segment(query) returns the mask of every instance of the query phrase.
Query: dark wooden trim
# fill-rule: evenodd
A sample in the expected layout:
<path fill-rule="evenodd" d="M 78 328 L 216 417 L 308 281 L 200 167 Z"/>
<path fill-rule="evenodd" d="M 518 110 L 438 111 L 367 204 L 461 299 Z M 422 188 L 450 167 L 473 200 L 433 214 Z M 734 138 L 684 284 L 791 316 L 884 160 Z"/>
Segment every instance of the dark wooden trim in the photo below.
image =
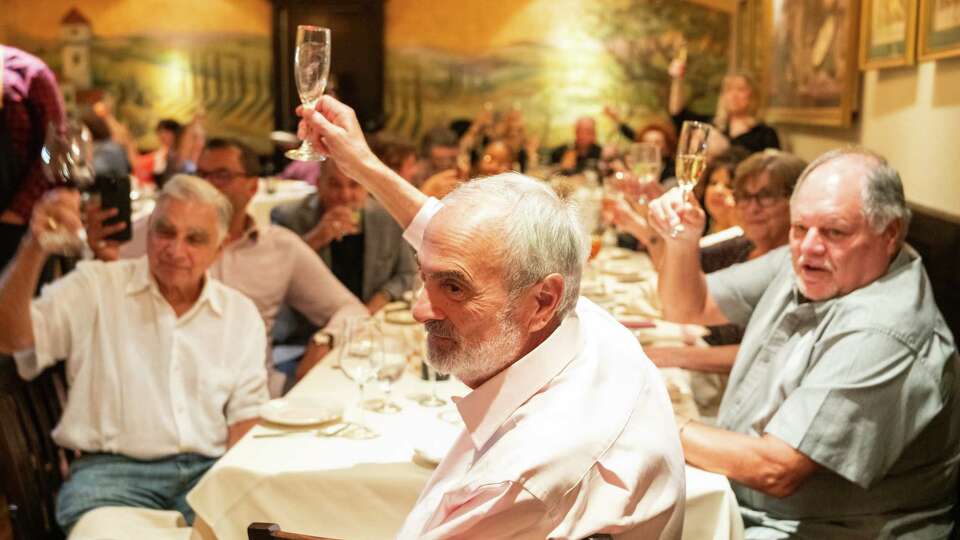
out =
<path fill-rule="evenodd" d="M 953 333 L 955 340 L 960 338 L 960 217 L 914 204 L 910 204 L 913 214 L 906 241 L 916 249 L 923 259 L 924 265 L 931 281 L 934 295 L 938 306 Z"/>

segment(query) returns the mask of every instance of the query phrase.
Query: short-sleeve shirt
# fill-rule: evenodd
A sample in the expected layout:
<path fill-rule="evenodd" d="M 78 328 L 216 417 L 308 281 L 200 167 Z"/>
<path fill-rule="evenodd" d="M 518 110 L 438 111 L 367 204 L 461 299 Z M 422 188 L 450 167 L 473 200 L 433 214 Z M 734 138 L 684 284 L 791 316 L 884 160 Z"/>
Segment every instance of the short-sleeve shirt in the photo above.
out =
<path fill-rule="evenodd" d="M 733 488 L 749 522 L 814 538 L 886 538 L 910 532 L 912 538 L 941 538 L 955 497 L 960 426 L 955 383 L 959 362 L 953 338 L 933 300 L 932 289 L 919 257 L 909 246 L 902 249 L 881 279 L 843 296 L 823 301 L 807 301 L 799 292 L 786 246 L 752 261 L 708 275 L 709 292 L 729 320 L 747 327 L 720 409 L 718 423 L 723 428 L 757 437 L 769 432 L 822 465 L 792 496 L 778 499 L 735 483 Z"/>

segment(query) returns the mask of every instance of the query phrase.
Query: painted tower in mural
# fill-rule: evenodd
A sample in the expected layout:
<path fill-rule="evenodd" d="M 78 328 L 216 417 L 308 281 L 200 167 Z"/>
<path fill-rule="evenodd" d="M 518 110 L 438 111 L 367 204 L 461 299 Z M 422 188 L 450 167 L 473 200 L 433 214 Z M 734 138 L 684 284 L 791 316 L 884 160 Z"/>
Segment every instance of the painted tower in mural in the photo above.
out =
<path fill-rule="evenodd" d="M 89 20 L 74 6 L 61 20 L 62 64 L 62 76 L 65 81 L 71 83 L 76 90 L 88 90 L 92 85 L 92 75 L 91 52 L 92 30 Z"/>

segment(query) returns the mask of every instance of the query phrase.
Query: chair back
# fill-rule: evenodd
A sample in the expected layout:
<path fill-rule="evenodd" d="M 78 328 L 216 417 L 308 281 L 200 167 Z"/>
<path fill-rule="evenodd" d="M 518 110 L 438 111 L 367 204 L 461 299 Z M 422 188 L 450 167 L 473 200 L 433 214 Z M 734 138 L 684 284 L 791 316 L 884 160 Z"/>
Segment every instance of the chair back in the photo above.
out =
<path fill-rule="evenodd" d="M 248 525 L 248 540 L 334 540 L 327 538 L 287 532 L 283 532 L 278 524 L 274 523 L 268 523 L 256 522 Z"/>
<path fill-rule="evenodd" d="M 61 463 L 65 463 L 64 453 L 51 440 L 51 432 L 61 416 L 66 387 L 64 380 L 62 363 L 46 371 L 33 381 L 27 383 L 17 375 L 14 359 L 0 354 L 0 484 L 6 497 L 15 540 L 61 540 L 65 537 L 54 519 L 56 493 L 63 481 Z"/>

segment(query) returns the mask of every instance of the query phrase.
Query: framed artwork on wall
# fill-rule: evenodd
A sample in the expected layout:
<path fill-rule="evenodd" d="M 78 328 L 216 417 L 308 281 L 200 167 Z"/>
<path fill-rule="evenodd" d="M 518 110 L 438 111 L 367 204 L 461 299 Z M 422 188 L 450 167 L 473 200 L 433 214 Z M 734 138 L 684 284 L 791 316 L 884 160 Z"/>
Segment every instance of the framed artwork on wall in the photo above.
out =
<path fill-rule="evenodd" d="M 856 106 L 859 76 L 858 59 L 859 2 L 855 0 L 766 0 L 765 5 L 765 33 L 766 51 L 764 84 L 767 97 L 767 120 L 774 122 L 836 126 L 849 126 Z"/>
<path fill-rule="evenodd" d="M 861 8 L 860 49 L 860 69 L 866 70 L 890 67 L 912 65 L 915 61 L 916 27 L 918 0 L 863 0 Z"/>
<path fill-rule="evenodd" d="M 929 60 L 956 56 L 960 56 L 960 0 L 920 0 L 919 33 L 918 54 L 920 60 Z"/>

